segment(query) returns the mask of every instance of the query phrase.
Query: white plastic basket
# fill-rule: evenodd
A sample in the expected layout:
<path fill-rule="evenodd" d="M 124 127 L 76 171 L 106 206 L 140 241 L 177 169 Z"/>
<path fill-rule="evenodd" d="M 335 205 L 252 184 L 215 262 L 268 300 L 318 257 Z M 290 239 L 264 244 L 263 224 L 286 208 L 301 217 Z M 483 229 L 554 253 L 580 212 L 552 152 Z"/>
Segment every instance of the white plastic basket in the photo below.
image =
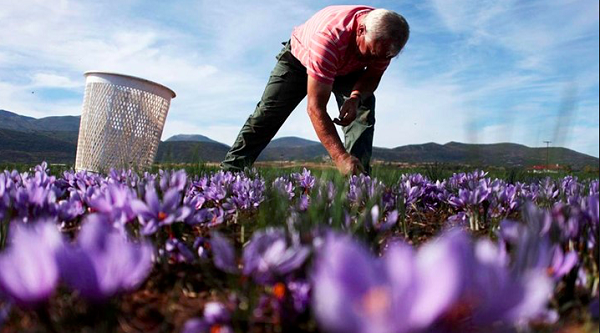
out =
<path fill-rule="evenodd" d="M 111 168 L 130 168 L 143 169 L 149 167 L 152 163 L 156 154 L 171 101 L 176 95 L 171 89 L 157 83 L 136 77 L 114 73 L 91 71 L 85 73 L 86 83 L 78 141 L 75 169 L 99 172 L 107 171 Z"/>

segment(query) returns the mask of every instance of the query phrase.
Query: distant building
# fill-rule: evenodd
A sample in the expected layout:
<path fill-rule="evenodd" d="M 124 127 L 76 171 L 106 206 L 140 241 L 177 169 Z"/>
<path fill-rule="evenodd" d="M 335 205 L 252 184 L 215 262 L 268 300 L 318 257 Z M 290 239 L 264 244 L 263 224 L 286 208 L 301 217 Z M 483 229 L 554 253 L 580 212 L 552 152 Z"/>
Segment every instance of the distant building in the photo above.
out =
<path fill-rule="evenodd" d="M 560 164 L 552 164 L 550 165 L 535 165 L 529 168 L 529 172 L 530 171 L 534 173 L 545 173 L 543 172 L 557 173 L 560 171 L 564 171 L 568 170 L 568 167 L 559 165 Z"/>

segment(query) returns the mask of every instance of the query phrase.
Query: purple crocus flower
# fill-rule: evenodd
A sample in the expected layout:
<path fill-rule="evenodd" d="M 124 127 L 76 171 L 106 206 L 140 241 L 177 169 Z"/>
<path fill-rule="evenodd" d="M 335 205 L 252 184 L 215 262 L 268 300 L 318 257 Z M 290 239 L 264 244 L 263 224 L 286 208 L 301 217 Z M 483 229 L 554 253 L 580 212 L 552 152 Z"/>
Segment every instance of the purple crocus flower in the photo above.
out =
<path fill-rule="evenodd" d="M 368 200 L 376 194 L 385 191 L 385 187 L 383 183 L 374 178 L 373 179 L 363 174 L 357 176 L 355 175 L 350 178 L 348 183 L 349 185 L 347 196 L 346 196 L 349 202 L 355 205 L 361 205 L 365 204 Z"/>
<path fill-rule="evenodd" d="M 54 221 L 36 221 L 31 227 L 20 224 L 13 224 L 11 241 L 11 245 L 0 255 L 0 289 L 19 305 L 26 307 L 34 307 L 48 300 L 56 288 L 59 278 L 59 269 L 56 262 L 56 254 L 63 245 L 63 241 Z"/>
<path fill-rule="evenodd" d="M 154 234 L 160 227 L 171 224 L 175 222 L 182 222 L 191 214 L 192 210 L 190 207 L 182 205 L 182 199 L 181 192 L 176 189 L 170 189 L 164 194 L 162 202 L 159 199 L 155 187 L 151 185 L 146 188 L 145 201 L 135 199 L 131 203 L 132 210 L 140 217 L 140 223 L 143 227 L 143 234 L 147 235 Z"/>
<path fill-rule="evenodd" d="M 81 216 L 85 213 L 84 204 L 79 192 L 75 191 L 70 192 L 68 200 L 62 200 L 58 202 L 58 217 L 60 221 L 67 222 L 72 221 Z"/>
<path fill-rule="evenodd" d="M 520 208 L 521 202 L 519 199 L 520 191 L 520 186 L 516 186 L 511 184 L 508 184 L 502 188 L 498 194 L 498 200 L 502 207 L 504 216 L 506 216 L 511 213 L 518 210 Z"/>
<path fill-rule="evenodd" d="M 219 203 L 224 200 L 227 196 L 227 190 L 230 184 L 233 182 L 234 176 L 231 172 L 227 172 L 219 171 L 212 175 L 207 183 L 200 184 L 196 184 L 196 186 L 203 185 L 200 188 L 203 194 L 207 200 Z"/>
<path fill-rule="evenodd" d="M 453 174 L 453 176 L 448 179 L 448 184 L 451 189 L 456 190 L 461 188 L 466 189 L 474 189 L 481 180 L 485 179 L 487 173 L 483 171 L 477 170 L 470 173 L 463 173 Z"/>
<path fill-rule="evenodd" d="M 593 224 L 598 224 L 599 222 L 600 199 L 600 196 L 597 192 L 596 194 L 591 194 L 588 198 L 586 204 L 587 212 Z"/>
<path fill-rule="evenodd" d="M 292 200 L 295 195 L 294 190 L 295 188 L 292 181 L 285 177 L 278 177 L 273 181 L 272 186 L 279 194 L 288 198 L 288 200 Z"/>
<path fill-rule="evenodd" d="M 140 178 L 138 174 L 131 169 L 125 170 L 121 170 L 111 169 L 109 173 L 107 181 L 110 183 L 120 183 L 132 188 L 136 188 L 140 182 Z"/>
<path fill-rule="evenodd" d="M 554 180 L 548 177 L 541 181 L 537 189 L 537 202 L 541 204 L 546 204 L 554 202 L 558 197 L 560 193 L 560 189 L 554 181 Z"/>
<path fill-rule="evenodd" d="M 569 273 L 577 265 L 579 258 L 575 251 L 571 251 L 566 253 L 558 246 L 554 246 L 551 252 L 550 261 L 547 272 L 551 276 L 555 279 L 558 280 Z"/>
<path fill-rule="evenodd" d="M 16 188 L 14 200 L 13 201 L 14 207 L 17 212 L 17 219 L 25 223 L 26 223 L 33 219 L 46 218 L 54 218 L 57 214 L 57 207 L 56 200 L 57 196 L 55 190 L 57 189 L 51 184 L 40 185 L 35 179 L 30 178 L 21 186 Z"/>
<path fill-rule="evenodd" d="M 0 221 L 4 220 L 4 219 L 8 214 L 7 212 L 10 206 L 11 198 L 10 192 L 13 186 L 13 183 L 10 177 L 6 175 L 6 172 L 0 174 Z"/>
<path fill-rule="evenodd" d="M 415 204 L 420 200 L 424 193 L 423 184 L 425 180 L 423 179 L 421 175 L 404 175 L 403 176 L 398 187 L 398 191 L 400 195 L 400 199 L 408 211 L 411 208 L 415 208 Z"/>
<path fill-rule="evenodd" d="M 178 191 L 184 191 L 187 183 L 187 176 L 185 171 L 183 170 L 172 172 L 160 170 L 159 172 L 160 176 L 159 186 L 163 192 L 167 192 L 170 189 L 175 189 Z"/>
<path fill-rule="evenodd" d="M 233 329 L 231 326 L 231 315 L 230 313 L 223 304 L 216 302 L 208 302 L 205 306 L 202 318 L 192 318 L 185 323 L 182 333 L 233 333 Z"/>
<path fill-rule="evenodd" d="M 255 210 L 264 199 L 264 195 L 265 185 L 264 180 L 258 178 L 252 179 L 241 173 L 234 173 L 220 171 L 208 177 L 203 177 L 198 180 L 194 181 L 187 191 L 184 203 L 195 209 L 194 213 L 190 214 L 188 218 L 185 222 L 192 225 L 202 223 L 207 223 L 211 226 L 221 223 L 239 212 Z"/>
<path fill-rule="evenodd" d="M 470 206 L 477 206 L 487 199 L 489 194 L 492 192 L 489 189 L 484 187 L 480 188 L 479 187 L 474 190 L 462 189 L 459 190 L 458 196 L 449 199 L 449 204 L 459 209 L 464 209 Z"/>
<path fill-rule="evenodd" d="M 152 268 L 152 262 L 153 250 L 151 245 L 145 242 L 138 244 L 133 243 L 124 238 L 123 234 L 112 227 L 104 216 L 96 214 L 92 214 L 85 219 L 77 239 L 77 243 L 63 248 L 58 257 L 61 275 L 64 281 L 69 285 L 80 292 L 82 296 L 94 301 L 101 301 L 114 295 L 119 292 L 130 291 L 136 288 L 145 280 Z"/>
<path fill-rule="evenodd" d="M 588 195 L 598 195 L 600 192 L 600 180 L 596 179 L 597 180 L 591 180 L 588 185 L 589 189 L 588 191 Z"/>
<path fill-rule="evenodd" d="M 370 230 L 374 230 L 382 232 L 388 230 L 394 226 L 398 220 L 398 214 L 397 210 L 394 210 L 385 215 L 381 214 L 380 210 L 378 205 L 374 205 L 371 209 L 369 214 L 365 214 L 365 227 Z"/>
<path fill-rule="evenodd" d="M 238 175 L 235 180 L 231 185 L 231 189 L 232 195 L 228 200 L 232 205 L 234 207 L 232 213 L 236 210 L 249 210 L 257 208 L 264 199 L 263 195 L 265 188 L 264 180 L 260 179 L 249 179 Z"/>
<path fill-rule="evenodd" d="M 304 193 L 309 193 L 312 188 L 314 187 L 315 183 L 315 177 L 311 175 L 311 171 L 304 168 L 302 173 L 296 175 L 296 178 L 298 182 L 298 185 L 302 188 Z"/>
<path fill-rule="evenodd" d="M 298 211 L 302 212 L 307 211 L 310 206 L 310 196 L 307 194 L 301 194 L 298 201 Z"/>
<path fill-rule="evenodd" d="M 135 218 L 136 214 L 133 210 L 131 205 L 132 201 L 137 198 L 134 192 L 128 187 L 119 183 L 111 183 L 102 188 L 99 189 L 94 193 L 89 196 L 87 202 L 92 211 L 104 214 L 112 221 L 116 224 L 120 224 L 121 226 Z"/>
<path fill-rule="evenodd" d="M 288 243 L 283 230 L 279 229 L 268 228 L 267 229 L 255 232 L 252 238 L 245 248 L 243 255 L 243 273 L 253 277 L 258 283 L 269 283 L 274 282 L 277 277 L 281 277 L 291 273 L 302 266 L 309 255 L 310 251 L 307 247 Z"/>
<path fill-rule="evenodd" d="M 98 175 L 93 173 L 89 173 L 86 171 L 82 171 L 75 173 L 72 171 L 65 171 L 62 178 L 56 180 L 55 185 L 63 191 L 74 192 L 78 192 L 81 194 L 85 194 L 90 189 L 94 188 L 103 182 L 103 179 Z"/>

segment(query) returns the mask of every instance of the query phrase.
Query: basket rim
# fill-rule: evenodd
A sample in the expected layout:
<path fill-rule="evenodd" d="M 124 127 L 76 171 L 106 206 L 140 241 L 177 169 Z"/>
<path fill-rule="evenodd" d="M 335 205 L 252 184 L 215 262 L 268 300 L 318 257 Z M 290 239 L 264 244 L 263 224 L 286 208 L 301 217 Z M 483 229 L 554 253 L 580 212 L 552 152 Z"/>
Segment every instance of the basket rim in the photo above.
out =
<path fill-rule="evenodd" d="M 172 95 L 172 99 L 176 97 L 176 93 L 171 89 L 159 83 L 150 80 L 135 76 L 124 74 L 114 72 L 91 70 L 92 71 L 88 71 L 84 72 L 84 77 L 86 77 L 90 75 L 98 74 L 105 75 L 111 75 L 125 78 L 138 80 L 141 81 L 158 86 L 167 90 Z"/>

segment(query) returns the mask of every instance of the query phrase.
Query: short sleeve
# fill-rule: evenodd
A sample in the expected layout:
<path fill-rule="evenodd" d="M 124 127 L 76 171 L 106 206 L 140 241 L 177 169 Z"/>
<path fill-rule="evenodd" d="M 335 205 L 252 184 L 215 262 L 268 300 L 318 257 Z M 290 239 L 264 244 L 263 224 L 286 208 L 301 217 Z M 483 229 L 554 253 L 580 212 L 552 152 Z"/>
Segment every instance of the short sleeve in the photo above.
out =
<path fill-rule="evenodd" d="M 307 74 L 318 81 L 332 86 L 336 75 L 340 57 L 339 51 L 332 37 L 324 33 L 316 33 L 311 38 L 308 47 L 308 53 Z"/>

